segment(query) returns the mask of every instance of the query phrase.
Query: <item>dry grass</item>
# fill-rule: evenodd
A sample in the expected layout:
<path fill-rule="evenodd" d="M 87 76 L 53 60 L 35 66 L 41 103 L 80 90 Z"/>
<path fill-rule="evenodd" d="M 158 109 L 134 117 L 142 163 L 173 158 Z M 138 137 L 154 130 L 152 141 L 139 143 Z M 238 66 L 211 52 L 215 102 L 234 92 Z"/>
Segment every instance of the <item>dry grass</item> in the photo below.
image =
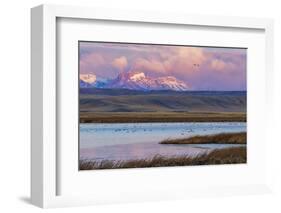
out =
<path fill-rule="evenodd" d="M 187 138 L 179 139 L 167 139 L 163 141 L 160 142 L 160 144 L 246 144 L 246 132 L 241 132 L 237 133 L 223 133 L 211 135 L 195 136 Z"/>
<path fill-rule="evenodd" d="M 246 122 L 246 113 L 240 112 L 105 112 L 80 112 L 80 123 L 127 123 L 150 122 Z"/>
<path fill-rule="evenodd" d="M 246 147 L 232 147 L 234 148 L 217 149 L 205 154 L 199 155 L 195 157 L 184 156 L 172 157 L 166 157 L 157 155 L 150 159 L 131 160 L 123 161 L 112 161 L 108 160 L 98 161 L 88 161 L 84 160 L 80 161 L 80 170 L 106 169 L 134 168 L 155 167 L 183 166 L 207 165 L 222 164 L 237 164 L 246 163 L 247 159 L 246 156 Z"/>

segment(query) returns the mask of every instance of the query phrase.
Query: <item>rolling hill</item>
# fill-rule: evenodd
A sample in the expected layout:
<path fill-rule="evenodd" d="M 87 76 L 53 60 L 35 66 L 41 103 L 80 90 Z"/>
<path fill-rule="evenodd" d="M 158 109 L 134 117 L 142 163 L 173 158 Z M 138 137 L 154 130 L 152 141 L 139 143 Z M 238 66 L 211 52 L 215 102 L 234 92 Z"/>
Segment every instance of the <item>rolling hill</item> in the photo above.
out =
<path fill-rule="evenodd" d="M 170 90 L 152 91 L 147 91 L 120 89 L 107 89 L 85 88 L 80 88 L 80 112 L 246 112 L 246 91 L 174 91 Z"/>

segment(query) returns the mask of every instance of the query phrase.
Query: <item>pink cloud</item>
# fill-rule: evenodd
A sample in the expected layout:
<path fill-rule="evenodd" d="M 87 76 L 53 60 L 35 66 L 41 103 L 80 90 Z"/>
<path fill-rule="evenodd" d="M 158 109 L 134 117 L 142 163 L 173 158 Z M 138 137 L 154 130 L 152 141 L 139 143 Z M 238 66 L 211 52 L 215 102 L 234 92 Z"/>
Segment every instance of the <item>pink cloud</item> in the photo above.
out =
<path fill-rule="evenodd" d="M 128 71 L 142 71 L 148 76 L 156 77 L 167 76 L 173 76 L 189 84 L 193 85 L 195 89 L 246 89 L 246 56 L 247 52 L 245 49 L 205 47 L 177 46 L 130 44 L 113 43 L 107 44 L 96 43 L 92 42 L 81 48 L 80 69 L 81 73 L 93 73 L 100 77 L 111 79 L 116 77 L 119 72 Z"/>
<path fill-rule="evenodd" d="M 142 58 L 137 58 L 134 63 L 133 69 L 145 71 L 156 72 L 159 74 L 167 75 L 174 74 L 190 74 L 198 69 L 197 65 L 204 63 L 207 58 L 201 48 L 185 47 L 167 47 L 155 48 L 154 46 L 153 50 L 154 54 L 160 55 L 160 58 L 152 57 L 153 56 L 152 52 L 150 57 Z"/>
<path fill-rule="evenodd" d="M 163 62 L 165 67 L 168 73 L 169 72 L 174 74 L 183 75 L 191 75 L 199 70 L 201 65 L 205 63 L 207 59 L 207 58 L 202 49 L 203 48 L 185 47 L 176 47 L 169 57 Z"/>
<path fill-rule="evenodd" d="M 134 63 L 133 67 L 132 69 L 134 70 L 147 71 L 161 73 L 161 72 L 164 73 L 166 72 L 166 70 L 162 62 L 154 59 L 150 59 L 138 58 Z"/>
<path fill-rule="evenodd" d="M 112 63 L 113 66 L 121 71 L 124 71 L 128 64 L 127 58 L 124 56 L 120 56 L 122 57 L 116 58 L 114 59 Z"/>
<path fill-rule="evenodd" d="M 215 71 L 223 72 L 227 72 L 233 70 L 235 70 L 235 66 L 236 67 L 233 63 L 229 62 L 225 62 L 222 60 L 217 59 L 213 59 L 211 62 L 210 67 L 212 69 Z"/>
<path fill-rule="evenodd" d="M 83 57 L 80 61 L 80 69 L 81 73 L 92 73 L 96 71 L 99 67 L 106 64 L 106 61 L 102 55 L 97 53 L 93 53 L 83 56 Z"/>

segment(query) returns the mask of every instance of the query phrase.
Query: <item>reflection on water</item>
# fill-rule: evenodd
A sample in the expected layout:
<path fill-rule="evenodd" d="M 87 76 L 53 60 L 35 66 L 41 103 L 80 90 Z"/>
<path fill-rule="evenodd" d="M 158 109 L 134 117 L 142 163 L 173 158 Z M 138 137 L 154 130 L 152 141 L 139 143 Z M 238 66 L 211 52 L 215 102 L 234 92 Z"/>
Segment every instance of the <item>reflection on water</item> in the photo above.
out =
<path fill-rule="evenodd" d="M 158 143 L 165 139 L 189 137 L 195 135 L 202 135 L 226 132 L 237 132 L 246 131 L 246 123 L 242 122 L 227 122 L 205 123 L 195 122 L 193 123 L 137 123 L 115 124 L 80 124 L 80 159 L 91 159 L 100 160 L 104 159 L 113 160 L 148 158 L 158 155 L 170 156 L 183 155 L 197 155 L 216 148 L 222 148 L 234 145 L 162 145 Z"/>

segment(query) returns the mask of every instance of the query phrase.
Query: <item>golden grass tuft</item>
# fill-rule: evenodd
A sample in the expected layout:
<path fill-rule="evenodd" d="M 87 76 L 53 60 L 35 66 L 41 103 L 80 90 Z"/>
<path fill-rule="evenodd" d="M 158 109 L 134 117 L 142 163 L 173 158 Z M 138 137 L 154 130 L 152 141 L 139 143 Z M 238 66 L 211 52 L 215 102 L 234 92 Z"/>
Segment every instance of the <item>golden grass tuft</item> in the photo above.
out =
<path fill-rule="evenodd" d="M 178 139 L 167 139 L 160 142 L 160 144 L 246 144 L 246 132 L 241 132 L 237 133 L 224 133 L 216 134 L 212 135 L 194 136 L 188 138 Z"/>
<path fill-rule="evenodd" d="M 183 166 L 207 165 L 224 164 L 237 164 L 246 163 L 247 156 L 246 153 L 246 147 L 233 147 L 231 148 L 219 149 L 208 152 L 209 153 L 199 155 L 194 157 L 186 156 L 165 157 L 160 155 L 157 155 L 150 159 L 145 159 L 118 161 L 105 160 L 99 161 L 90 161 L 84 160 L 80 161 L 80 165 L 79 166 L 80 170 L 106 169 L 134 168 L 157 167 Z"/>

